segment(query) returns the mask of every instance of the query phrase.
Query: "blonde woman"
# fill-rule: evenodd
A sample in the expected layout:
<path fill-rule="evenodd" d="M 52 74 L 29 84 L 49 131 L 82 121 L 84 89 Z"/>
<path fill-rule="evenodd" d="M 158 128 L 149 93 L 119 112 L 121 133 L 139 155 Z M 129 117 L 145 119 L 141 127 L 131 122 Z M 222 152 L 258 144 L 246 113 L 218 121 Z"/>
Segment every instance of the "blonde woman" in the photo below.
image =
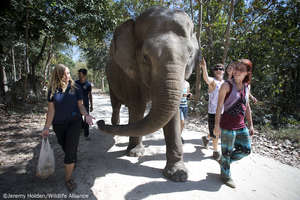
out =
<path fill-rule="evenodd" d="M 74 167 L 77 160 L 77 149 L 78 145 L 81 126 L 81 115 L 84 115 L 88 124 L 93 124 L 93 117 L 89 115 L 85 108 L 83 104 L 83 100 L 82 91 L 78 85 L 74 83 L 74 82 L 70 76 L 69 68 L 62 64 L 57 64 L 52 73 L 51 80 L 49 87 L 48 96 L 48 109 L 45 126 L 42 132 L 42 137 L 47 137 L 49 134 L 49 129 L 52 123 L 53 129 L 56 135 L 58 143 L 61 145 L 63 150 L 65 154 L 64 162 L 65 166 L 65 183 L 67 188 L 70 192 L 74 190 L 77 186 L 73 179 L 71 178 Z"/>

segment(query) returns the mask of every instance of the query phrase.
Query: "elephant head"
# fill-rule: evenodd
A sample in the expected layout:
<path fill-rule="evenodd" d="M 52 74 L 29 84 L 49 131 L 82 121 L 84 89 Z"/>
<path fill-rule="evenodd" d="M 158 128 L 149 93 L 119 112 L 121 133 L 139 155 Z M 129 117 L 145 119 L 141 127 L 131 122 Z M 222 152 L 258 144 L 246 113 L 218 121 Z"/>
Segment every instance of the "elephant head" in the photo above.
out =
<path fill-rule="evenodd" d="M 98 123 L 99 128 L 105 132 L 118 135 L 135 136 L 142 136 L 153 132 L 166 125 L 179 109 L 180 100 L 182 93 L 184 79 L 188 79 L 191 74 L 198 59 L 198 45 L 195 34 L 193 31 L 193 23 L 189 17 L 185 12 L 178 10 L 173 10 L 160 7 L 154 7 L 147 10 L 143 13 L 135 20 L 129 20 L 117 27 L 111 44 L 110 55 L 110 62 L 116 63 L 126 74 L 131 79 L 144 86 L 149 93 L 150 98 L 152 102 L 152 107 L 148 115 L 143 119 L 134 124 L 112 126 L 103 124 L 103 121 Z"/>

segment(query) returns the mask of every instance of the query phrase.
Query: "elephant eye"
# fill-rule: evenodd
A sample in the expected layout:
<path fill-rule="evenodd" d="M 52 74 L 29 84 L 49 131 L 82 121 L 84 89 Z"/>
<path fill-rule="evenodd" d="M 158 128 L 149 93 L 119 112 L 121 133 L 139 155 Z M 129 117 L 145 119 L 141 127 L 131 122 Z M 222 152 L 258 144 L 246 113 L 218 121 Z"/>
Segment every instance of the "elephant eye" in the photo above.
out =
<path fill-rule="evenodd" d="M 189 47 L 188 49 L 189 57 L 190 58 L 192 58 L 194 54 L 194 53 L 193 49 Z"/>

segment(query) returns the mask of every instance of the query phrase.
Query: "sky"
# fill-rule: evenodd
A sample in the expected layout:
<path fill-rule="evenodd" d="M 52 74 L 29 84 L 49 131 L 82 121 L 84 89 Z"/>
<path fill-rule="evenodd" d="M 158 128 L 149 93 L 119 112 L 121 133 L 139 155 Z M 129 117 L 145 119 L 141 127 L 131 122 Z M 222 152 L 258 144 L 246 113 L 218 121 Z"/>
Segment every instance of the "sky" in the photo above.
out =
<path fill-rule="evenodd" d="M 80 52 L 81 52 L 78 46 L 73 46 L 72 49 L 72 59 L 75 63 L 76 62 L 79 60 L 80 56 Z"/>

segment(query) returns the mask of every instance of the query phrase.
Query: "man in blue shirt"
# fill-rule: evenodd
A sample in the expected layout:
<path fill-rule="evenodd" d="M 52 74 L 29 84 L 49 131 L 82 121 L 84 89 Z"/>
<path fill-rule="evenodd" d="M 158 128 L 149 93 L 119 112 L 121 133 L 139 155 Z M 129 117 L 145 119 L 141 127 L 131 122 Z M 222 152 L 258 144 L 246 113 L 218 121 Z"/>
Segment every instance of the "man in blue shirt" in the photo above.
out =
<path fill-rule="evenodd" d="M 83 94 L 83 102 L 86 109 L 88 113 L 93 111 L 93 107 L 92 90 L 91 82 L 87 81 L 87 69 L 81 68 L 83 69 L 79 69 L 78 72 L 79 80 L 76 81 L 77 84 L 81 87 Z M 87 140 L 90 140 L 89 135 L 89 127 L 84 118 L 83 125 L 84 131 L 84 135 Z M 90 106 L 89 104 L 90 102 Z"/>

